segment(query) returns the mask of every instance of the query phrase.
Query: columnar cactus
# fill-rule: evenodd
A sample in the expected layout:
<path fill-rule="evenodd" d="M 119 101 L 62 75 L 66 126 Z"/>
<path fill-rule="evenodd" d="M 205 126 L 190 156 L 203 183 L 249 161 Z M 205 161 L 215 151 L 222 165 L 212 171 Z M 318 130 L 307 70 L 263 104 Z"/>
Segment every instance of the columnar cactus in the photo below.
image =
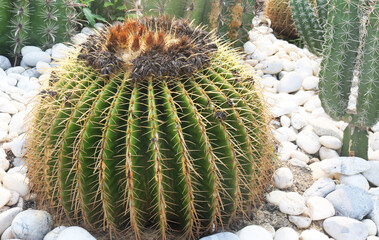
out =
<path fill-rule="evenodd" d="M 273 151 L 267 112 L 251 74 L 240 62 L 238 54 L 214 36 L 182 20 L 173 21 L 168 18 L 153 18 L 130 19 L 121 24 L 108 27 L 92 36 L 69 55 L 52 74 L 51 78 L 39 95 L 31 120 L 32 127 L 27 134 L 27 162 L 33 190 L 41 195 L 41 203 L 59 214 L 93 229 L 102 227 L 116 234 L 131 234 L 136 238 L 147 239 L 145 229 L 153 229 L 164 239 L 178 232 L 191 239 L 229 223 L 233 218 L 254 206 L 255 201 L 262 199 L 262 194 L 271 177 Z"/>
<path fill-rule="evenodd" d="M 329 10 L 326 27 L 325 41 L 323 51 L 323 58 L 321 66 L 319 89 L 319 94 L 324 110 L 332 117 L 337 120 L 343 120 L 349 123 L 344 133 L 342 155 L 353 155 L 362 157 L 367 159 L 368 141 L 367 127 L 374 125 L 379 119 L 379 105 L 377 100 L 379 92 L 378 86 L 375 82 L 378 78 L 379 61 L 377 61 L 378 57 L 378 28 L 379 4 L 377 1 L 370 5 L 359 0 L 344 1 L 342 0 L 330 0 Z M 359 82 L 356 112 L 349 111 L 348 104 L 355 70 L 359 70 Z M 369 12 L 368 19 L 368 24 L 360 22 L 363 15 L 367 17 L 367 12 Z"/>
<path fill-rule="evenodd" d="M 256 0 L 178 0 L 139 0 L 125 1 L 124 6 L 119 6 L 123 1 L 119 0 L 117 1 L 113 0 L 112 8 L 120 8 L 125 9 L 123 16 L 125 16 L 125 12 L 130 13 L 147 16 L 155 15 L 155 16 L 168 14 L 171 17 L 184 18 L 194 22 L 197 25 L 202 24 L 207 26 L 209 30 L 216 30 L 221 36 L 225 36 L 235 42 L 236 46 L 242 46 L 242 44 L 248 40 L 248 32 L 251 28 L 252 20 L 255 15 L 254 9 Z M 93 12 L 106 17 L 106 9 L 104 9 L 105 0 L 91 2 L 91 8 Z"/>
<path fill-rule="evenodd" d="M 71 35 L 75 32 L 76 19 L 75 6 L 74 1 L 70 0 L 2 0 L 0 3 L 0 54 L 10 56 L 16 58 L 20 56 L 20 52 L 22 47 L 29 44 L 40 46 L 45 48 L 50 47 L 55 42 L 60 42 L 68 40 Z"/>

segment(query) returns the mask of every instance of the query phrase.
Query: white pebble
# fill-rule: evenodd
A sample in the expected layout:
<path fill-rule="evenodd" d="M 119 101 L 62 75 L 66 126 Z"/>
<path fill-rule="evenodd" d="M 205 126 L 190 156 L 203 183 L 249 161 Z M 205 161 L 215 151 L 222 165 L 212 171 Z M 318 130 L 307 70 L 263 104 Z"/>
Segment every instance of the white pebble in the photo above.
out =
<path fill-rule="evenodd" d="M 278 150 L 279 160 L 282 161 L 287 161 L 290 157 L 291 152 L 296 150 L 297 148 L 298 147 L 294 144 L 290 142 L 286 141 L 280 143 L 282 144 L 280 145 Z"/>
<path fill-rule="evenodd" d="M 11 225 L 12 231 L 15 237 L 25 240 L 42 240 L 45 235 L 50 231 L 54 224 L 51 216 L 48 212 L 40 210 L 25 210 L 17 215 L 13 220 Z"/>
<path fill-rule="evenodd" d="M 321 136 L 319 139 L 320 144 L 321 144 L 326 147 L 332 149 L 337 150 L 341 148 L 342 146 L 342 141 L 339 139 L 335 137 L 331 136 Z"/>
<path fill-rule="evenodd" d="M 198 239 L 201 240 L 240 240 L 238 236 L 236 234 L 229 232 L 222 232 L 214 234 Z"/>
<path fill-rule="evenodd" d="M 305 117 L 303 114 L 297 113 L 292 113 L 291 118 L 291 124 L 295 129 L 299 130 L 303 128 L 307 123 L 306 115 Z"/>
<path fill-rule="evenodd" d="M 16 157 L 23 157 L 23 156 L 25 152 L 24 146 L 25 144 L 25 134 L 21 134 L 15 139 L 11 142 L 11 149 L 13 153 Z"/>
<path fill-rule="evenodd" d="M 343 132 L 339 129 L 337 128 L 335 123 L 331 120 L 327 118 L 323 117 L 318 117 L 320 118 L 311 119 L 309 122 L 311 126 L 312 126 L 315 133 L 320 136 L 333 136 L 341 140 L 342 140 L 343 134 Z"/>
<path fill-rule="evenodd" d="M 51 58 L 49 54 L 45 52 L 39 51 L 35 51 L 37 52 L 29 52 L 25 55 L 23 56 L 23 60 L 25 64 L 26 64 L 29 66 L 35 67 L 37 63 L 37 62 L 41 61 L 43 62 L 50 63 L 51 62 Z"/>
<path fill-rule="evenodd" d="M 7 204 L 8 206 L 12 206 L 16 204 L 19 200 L 20 194 L 15 191 L 10 191 L 11 195 L 11 197 L 8 202 Z"/>
<path fill-rule="evenodd" d="M 264 73 L 273 74 L 273 75 L 279 73 L 282 69 L 282 64 L 280 60 L 276 58 L 271 58 L 269 59 L 261 62 L 262 66 L 263 64 L 262 70 Z"/>
<path fill-rule="evenodd" d="M 7 189 L 4 188 L 0 186 L 0 208 L 1 208 L 7 204 L 11 198 L 11 192 Z"/>
<path fill-rule="evenodd" d="M 368 230 L 368 235 L 371 236 L 375 236 L 377 233 L 377 228 L 374 222 L 370 219 L 363 219 L 361 222 L 365 224 Z"/>
<path fill-rule="evenodd" d="M 335 150 L 327 148 L 322 146 L 319 150 L 319 154 L 320 160 L 328 159 L 333 158 L 338 158 L 339 156 L 339 154 Z"/>
<path fill-rule="evenodd" d="M 288 127 L 286 128 L 290 127 L 291 121 L 292 120 L 288 117 L 284 115 L 280 117 L 280 120 L 282 127 Z"/>
<path fill-rule="evenodd" d="M 351 218 L 339 216 L 335 216 L 327 219 L 323 222 L 323 227 L 326 232 L 336 240 L 364 240 L 368 237 L 368 232 L 367 228 L 364 223 L 361 222 L 357 220 Z"/>
<path fill-rule="evenodd" d="M 266 197 L 267 201 L 273 204 L 278 206 L 281 200 L 285 197 L 286 194 L 287 193 L 279 190 L 275 190 L 271 192 L 266 195 Z"/>
<path fill-rule="evenodd" d="M 298 159 L 306 163 L 308 163 L 310 160 L 308 156 L 309 155 L 307 155 L 302 152 L 295 150 L 297 151 L 292 151 L 290 155 L 293 159 L 294 158 Z"/>
<path fill-rule="evenodd" d="M 309 165 L 310 169 L 311 167 L 312 173 L 312 178 L 315 180 L 317 180 L 321 178 L 325 178 L 329 177 L 329 174 L 324 171 L 323 170 L 321 167 L 321 162 L 315 162 Z"/>
<path fill-rule="evenodd" d="M 305 168 L 308 166 L 305 162 L 295 158 L 293 158 L 288 161 L 292 164 L 291 165 L 298 167 Z"/>
<path fill-rule="evenodd" d="M 275 186 L 280 189 L 284 189 L 292 186 L 293 182 L 293 176 L 292 171 L 288 168 L 283 167 L 276 170 L 273 176 Z"/>
<path fill-rule="evenodd" d="M 15 239 L 15 235 L 14 237 L 12 230 L 11 231 L 11 227 L 8 227 L 3 233 L 1 236 L 1 240 L 8 240 Z"/>
<path fill-rule="evenodd" d="M 294 72 L 290 72 L 290 73 L 285 74 L 283 78 L 281 79 L 279 84 L 278 87 L 278 92 L 283 93 L 289 93 L 297 91 L 301 88 L 302 81 L 303 79 L 298 73 Z"/>
<path fill-rule="evenodd" d="M 23 197 L 27 195 L 29 191 L 29 185 L 28 187 L 29 180 L 23 175 L 19 173 L 15 173 L 11 174 L 7 173 L 3 178 L 3 187 L 9 190 L 12 190 L 17 192 L 18 193 Z"/>
<path fill-rule="evenodd" d="M 307 153 L 311 154 L 315 154 L 319 149 L 321 145 L 320 145 L 318 137 L 313 131 L 310 131 L 302 130 L 297 136 L 296 142 L 298 146 L 302 149 Z"/>
<path fill-rule="evenodd" d="M 289 227 L 282 227 L 278 229 L 275 234 L 274 240 L 298 240 L 299 238 L 299 234 L 293 229 Z"/>
<path fill-rule="evenodd" d="M 21 111 L 14 115 L 13 115 L 12 119 L 9 125 L 9 132 L 15 132 L 20 135 L 21 134 L 27 131 L 27 126 L 25 123 L 25 121 L 26 111 Z"/>
<path fill-rule="evenodd" d="M 251 54 L 254 53 L 257 48 L 252 42 L 249 41 L 244 44 L 244 49 L 247 54 Z"/>
<path fill-rule="evenodd" d="M 309 217 L 301 216 L 294 216 L 290 215 L 289 217 L 289 221 L 294 224 L 295 224 L 297 228 L 302 229 L 308 228 L 310 225 L 312 221 Z"/>
<path fill-rule="evenodd" d="M 240 239 L 241 240 L 273 240 L 272 234 L 261 226 L 254 225 L 250 225 L 245 227 L 239 231 L 238 230 L 237 235 Z"/>
<path fill-rule="evenodd" d="M 375 186 L 379 186 L 379 161 L 367 161 L 368 165 L 369 165 L 369 169 L 363 172 L 363 174 L 369 182 L 375 185 Z"/>
<path fill-rule="evenodd" d="M 280 211 L 287 214 L 292 215 L 298 215 L 306 211 L 305 201 L 303 197 L 299 194 L 295 192 L 287 192 L 284 198 L 280 201 L 279 206 Z"/>
<path fill-rule="evenodd" d="M 333 158 L 322 160 L 321 163 L 321 167 L 324 172 L 331 174 L 338 173 L 346 175 L 353 175 L 366 171 L 370 168 L 370 166 L 369 162 L 361 158 L 357 157 L 335 157 L 337 158 Z"/>
<path fill-rule="evenodd" d="M 329 240 L 329 239 L 325 234 L 314 229 L 309 229 L 311 230 L 306 230 L 301 233 L 300 238 L 302 240 Z"/>
<path fill-rule="evenodd" d="M 1 213 L 0 214 L 0 235 L 9 227 L 10 227 L 13 220 L 16 216 L 16 215 L 22 211 L 22 208 L 14 207 L 16 208 L 11 208 Z"/>
<path fill-rule="evenodd" d="M 332 204 L 326 199 L 321 197 L 315 196 L 308 198 L 307 203 L 306 203 L 309 210 L 309 213 L 310 217 L 313 221 L 318 220 L 326 219 L 327 218 L 335 215 L 335 210 Z"/>
<path fill-rule="evenodd" d="M 314 76 L 309 76 L 305 78 L 304 79 L 302 83 L 303 88 L 306 90 L 318 90 L 318 86 L 319 78 Z"/>
<path fill-rule="evenodd" d="M 362 174 L 350 175 L 345 175 L 341 174 L 339 180 L 340 178 L 340 184 L 343 184 L 358 187 L 363 189 L 366 191 L 370 190 L 369 189 L 369 184 L 367 180 Z"/>

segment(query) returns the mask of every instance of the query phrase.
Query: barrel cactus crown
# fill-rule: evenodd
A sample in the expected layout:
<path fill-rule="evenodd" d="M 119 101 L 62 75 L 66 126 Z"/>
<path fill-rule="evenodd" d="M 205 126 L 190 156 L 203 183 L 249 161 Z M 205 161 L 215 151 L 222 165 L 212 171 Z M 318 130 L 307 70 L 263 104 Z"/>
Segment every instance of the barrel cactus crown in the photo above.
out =
<path fill-rule="evenodd" d="M 175 21 L 168 18 L 152 18 L 129 19 L 117 25 L 110 26 L 89 37 L 85 43 L 76 47 L 52 74 L 51 78 L 39 95 L 31 118 L 32 126 L 27 135 L 27 161 L 32 187 L 40 196 L 40 203 L 58 215 L 93 229 L 102 228 L 123 239 L 130 234 L 133 238 L 148 239 L 144 235 L 149 228 L 162 239 L 170 238 L 171 234 L 181 234 L 186 238 L 196 238 L 207 232 L 225 226 L 235 217 L 252 209 L 260 199 L 271 177 L 273 152 L 266 108 L 251 75 L 240 61 L 239 55 L 215 37 L 183 20 Z"/>

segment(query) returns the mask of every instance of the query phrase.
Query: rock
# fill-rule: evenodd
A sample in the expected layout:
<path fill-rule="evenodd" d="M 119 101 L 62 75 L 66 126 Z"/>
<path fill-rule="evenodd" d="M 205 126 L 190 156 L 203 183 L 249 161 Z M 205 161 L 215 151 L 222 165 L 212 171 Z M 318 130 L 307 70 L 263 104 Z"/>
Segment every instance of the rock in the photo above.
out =
<path fill-rule="evenodd" d="M 255 51 L 257 47 L 251 42 L 249 41 L 244 44 L 244 49 L 247 54 L 251 54 L 255 52 Z"/>
<path fill-rule="evenodd" d="M 8 160 L 7 160 L 5 156 L 0 155 L 0 169 L 5 170 L 5 171 L 8 170 L 10 164 Z M 1 152 L 5 151 L 1 149 L 0 152 L 1 155 Z"/>
<path fill-rule="evenodd" d="M 15 139 L 11 142 L 11 149 L 13 153 L 16 157 L 23 157 L 23 156 L 25 152 L 24 146 L 25 144 L 25 134 L 21 134 Z"/>
<path fill-rule="evenodd" d="M 83 33 L 87 35 L 88 36 L 95 34 L 95 31 L 93 29 L 86 27 L 84 27 L 81 31 L 81 33 Z"/>
<path fill-rule="evenodd" d="M 379 237 L 373 236 L 369 236 L 369 238 L 368 236 L 366 240 L 379 240 Z"/>
<path fill-rule="evenodd" d="M 11 174 L 7 173 L 3 178 L 3 187 L 9 190 L 15 191 L 20 194 L 20 196 L 24 197 L 25 196 L 29 193 L 29 185 L 28 187 L 29 180 L 23 175 L 19 173 L 15 173 Z"/>
<path fill-rule="evenodd" d="M 8 58 L 4 56 L 0 55 L 0 68 L 4 70 L 6 70 L 10 68 L 11 66 L 11 64 Z"/>
<path fill-rule="evenodd" d="M 315 154 L 319 149 L 321 145 L 320 145 L 318 137 L 314 132 L 307 130 L 302 130 L 297 136 L 296 142 L 298 146 L 302 149 L 307 153 L 311 154 Z"/>
<path fill-rule="evenodd" d="M 328 159 L 333 158 L 338 158 L 339 156 L 339 155 L 335 150 L 327 148 L 322 146 L 319 150 L 319 154 L 320 160 Z"/>
<path fill-rule="evenodd" d="M 61 231 L 61 232 L 58 236 L 57 240 L 77 239 L 84 240 L 96 240 L 88 231 L 80 227 L 76 226 L 71 226 L 73 227 L 68 227 Z"/>
<path fill-rule="evenodd" d="M 315 92 L 313 91 L 305 91 L 300 89 L 300 90 L 296 92 L 294 96 L 296 96 L 299 100 L 299 105 L 303 105 L 304 104 L 313 97 L 315 96 Z M 302 108 L 297 110 L 299 111 L 298 112 L 303 114 L 303 118 L 306 110 Z"/>
<path fill-rule="evenodd" d="M 10 191 L 11 195 L 11 196 L 7 204 L 8 206 L 12 206 L 16 204 L 19 200 L 20 195 L 16 192 L 14 191 Z"/>
<path fill-rule="evenodd" d="M 285 127 L 289 128 L 291 123 L 291 122 L 290 118 L 284 115 L 282 117 L 281 115 L 280 122 L 282 126 L 283 127 Z"/>
<path fill-rule="evenodd" d="M 34 46 L 25 46 L 21 49 L 21 53 L 23 57 L 24 56 L 29 53 L 34 52 L 42 52 L 42 49 L 38 47 Z"/>
<path fill-rule="evenodd" d="M 324 197 L 331 192 L 335 190 L 336 186 L 333 180 L 329 178 L 320 178 L 312 184 L 312 186 L 306 190 L 303 194 L 303 197 L 306 199 L 317 196 L 320 197 Z"/>
<path fill-rule="evenodd" d="M 339 139 L 335 137 L 331 136 L 321 136 L 319 139 L 320 144 L 328 148 L 336 150 L 340 149 L 342 146 L 342 141 Z"/>
<path fill-rule="evenodd" d="M 298 240 L 299 238 L 299 234 L 293 229 L 289 227 L 282 227 L 277 230 L 275 234 L 274 240 Z"/>
<path fill-rule="evenodd" d="M 20 74 L 25 71 L 25 68 L 20 66 L 15 66 L 17 67 L 12 67 L 6 70 L 7 75 L 8 74 L 12 73 L 16 73 Z"/>
<path fill-rule="evenodd" d="M 38 62 L 37 62 L 36 66 L 36 70 L 41 74 L 43 74 L 50 73 L 52 69 L 52 67 L 50 66 L 51 65 L 45 62 L 40 61 Z"/>
<path fill-rule="evenodd" d="M 13 106 L 9 100 L 4 98 L 0 98 L 0 112 L 4 113 L 15 114 L 19 111 L 18 110 L 15 106 Z M 9 85 L 8 90 L 10 87 Z"/>
<path fill-rule="evenodd" d="M 281 212 L 291 215 L 298 215 L 302 213 L 307 209 L 305 205 L 305 201 L 303 197 L 299 194 L 295 192 L 287 192 L 285 196 L 279 203 L 279 208 Z"/>
<path fill-rule="evenodd" d="M 281 79 L 279 84 L 277 88 L 279 93 L 289 93 L 297 91 L 301 88 L 302 80 L 302 76 L 295 72 L 291 72 L 289 73 L 288 73 Z"/>
<path fill-rule="evenodd" d="M 366 191 L 370 190 L 369 189 L 369 184 L 367 180 L 364 176 L 360 174 L 355 174 L 357 175 L 340 175 L 340 184 L 348 185 L 357 187 L 361 188 Z"/>
<path fill-rule="evenodd" d="M 293 182 L 293 176 L 292 171 L 288 168 L 283 167 L 276 170 L 273 176 L 275 186 L 280 189 L 284 189 L 292 186 Z"/>
<path fill-rule="evenodd" d="M 33 78 L 38 78 L 41 74 L 34 68 L 32 69 L 28 69 L 20 75 L 25 76 L 30 78 L 35 77 Z"/>
<path fill-rule="evenodd" d="M 379 195 L 375 195 L 377 196 L 371 196 L 371 198 L 373 202 L 373 209 L 370 214 L 369 212 L 368 218 L 370 218 L 375 224 L 378 230 L 379 228 Z"/>
<path fill-rule="evenodd" d="M 49 232 L 44 236 L 43 240 L 55 240 L 57 239 L 59 234 L 60 234 L 62 230 L 66 229 L 66 227 L 64 226 L 60 226 L 55 228 Z"/>
<path fill-rule="evenodd" d="M 96 29 L 100 30 L 104 28 L 104 24 L 102 23 L 95 23 L 94 26 Z"/>
<path fill-rule="evenodd" d="M 201 238 L 199 239 L 202 240 L 240 240 L 240 239 L 236 234 L 229 232 L 219 232 L 221 233 L 212 234 L 212 235 Z"/>
<path fill-rule="evenodd" d="M 369 139 L 369 145 L 373 151 L 379 150 L 379 132 L 375 132 Z"/>
<path fill-rule="evenodd" d="M 324 172 L 331 174 L 338 173 L 346 175 L 353 175 L 366 171 L 370 168 L 370 166 L 369 162 L 361 158 L 357 157 L 338 157 L 334 158 L 321 160 L 321 167 Z"/>
<path fill-rule="evenodd" d="M 41 51 L 42 52 L 38 52 L 39 51 L 35 52 L 30 52 L 23 56 L 23 62 L 29 66 L 35 67 L 37 63 L 37 62 L 41 61 L 43 62 L 50 63 L 51 62 L 51 58 L 49 54 Z"/>
<path fill-rule="evenodd" d="M 315 180 L 322 178 L 328 178 L 329 176 L 329 174 L 325 172 L 321 169 L 321 162 L 315 162 L 309 165 L 310 169 L 311 167 L 312 173 L 312 178 Z"/>
<path fill-rule="evenodd" d="M 314 76 L 307 76 L 309 77 L 305 77 L 302 83 L 303 88 L 306 90 L 318 90 L 318 86 L 319 78 Z"/>
<path fill-rule="evenodd" d="M 237 236 L 238 236 L 240 240 L 273 240 L 273 238 L 270 232 L 267 231 L 267 230 L 260 226 L 255 225 L 251 225 L 245 227 L 241 230 L 237 232 Z"/>
<path fill-rule="evenodd" d="M 303 114 L 297 113 L 292 113 L 291 118 L 291 124 L 295 129 L 299 130 L 303 128 L 307 123 L 307 119 L 306 118 Z"/>
<path fill-rule="evenodd" d="M 4 171 L 1 167 L 0 170 L 0 181 L 1 183 L 3 178 L 7 173 L 5 171 L 5 169 Z"/>
<path fill-rule="evenodd" d="M 280 60 L 276 58 L 271 58 L 269 59 L 261 62 L 261 63 L 263 66 L 262 71 L 265 73 L 271 74 L 273 75 L 279 73 L 282 69 L 282 64 Z"/>
<path fill-rule="evenodd" d="M 329 240 L 329 239 L 325 234 L 318 231 L 314 229 L 309 229 L 311 230 L 306 230 L 301 233 L 300 238 L 302 240 Z"/>
<path fill-rule="evenodd" d="M 311 112 L 315 109 L 319 107 L 321 107 L 321 102 L 318 96 L 316 96 L 318 95 L 314 96 L 307 101 L 304 105 L 304 109 L 309 112 Z"/>
<path fill-rule="evenodd" d="M 367 192 L 360 188 L 352 186 L 339 185 L 336 190 L 330 193 L 325 198 L 330 201 L 333 205 L 336 211 L 336 216 L 343 216 L 352 218 L 360 220 L 369 213 L 373 210 L 373 203 L 370 197 Z"/>
<path fill-rule="evenodd" d="M 1 240 L 5 240 L 14 239 L 15 237 L 12 232 L 11 227 L 8 227 L 3 233 L 1 236 Z"/>
<path fill-rule="evenodd" d="M 59 44 L 55 44 L 52 49 L 52 59 L 55 60 L 60 60 L 65 58 L 69 52 L 70 50 L 71 49 L 62 43 L 57 43 Z"/>
<path fill-rule="evenodd" d="M 312 221 L 309 217 L 301 216 L 294 216 L 290 215 L 289 217 L 289 221 L 294 224 L 295 224 L 297 228 L 302 229 L 308 228 L 310 225 Z"/>
<path fill-rule="evenodd" d="M 11 121 L 9 125 L 9 132 L 15 132 L 20 135 L 21 134 L 27 131 L 27 126 L 24 119 L 26 115 L 26 111 L 21 111 L 13 115 L 13 116 Z"/>
<path fill-rule="evenodd" d="M 0 208 L 1 208 L 7 204 L 11 198 L 11 192 L 8 190 L 0 186 Z"/>
<path fill-rule="evenodd" d="M 335 210 L 332 204 L 326 199 L 321 197 L 315 196 L 308 198 L 306 204 L 308 208 L 310 217 L 313 221 L 318 220 L 320 220 L 328 218 L 335 215 Z"/>
<path fill-rule="evenodd" d="M 310 161 L 309 157 L 305 154 L 303 152 L 297 151 L 292 151 L 290 155 L 290 157 L 295 158 L 302 161 L 302 162 L 307 163 Z"/>
<path fill-rule="evenodd" d="M 287 114 L 291 113 L 296 110 L 296 109 L 298 105 L 297 103 L 291 100 L 285 100 L 280 102 L 279 102 L 273 106 L 272 112 L 275 117 L 278 117 Z"/>
<path fill-rule="evenodd" d="M 379 161 L 367 161 L 368 165 L 369 165 L 369 169 L 363 172 L 363 174 L 369 182 L 376 186 L 379 186 Z"/>
<path fill-rule="evenodd" d="M 279 160 L 282 161 L 287 161 L 290 157 L 291 152 L 296 150 L 297 146 L 291 142 L 285 141 L 284 142 L 283 141 L 279 147 L 278 152 Z"/>
<path fill-rule="evenodd" d="M 10 123 L 12 117 L 11 117 L 9 113 L 0 113 L 0 122 L 7 124 Z"/>
<path fill-rule="evenodd" d="M 9 227 L 10 227 L 13 220 L 16 216 L 16 215 L 22 211 L 22 208 L 14 207 L 16 208 L 11 208 L 1 213 L 0 214 L 0 235 Z"/>
<path fill-rule="evenodd" d="M 273 204 L 278 206 L 281 200 L 285 197 L 286 193 L 286 192 L 281 191 L 277 190 L 275 190 L 266 195 L 266 197 L 267 201 Z"/>
<path fill-rule="evenodd" d="M 306 163 L 298 159 L 294 158 L 293 158 L 289 160 L 290 164 L 293 166 L 304 168 L 307 168 L 308 166 Z"/>
<path fill-rule="evenodd" d="M 321 117 L 314 119 L 310 119 L 309 123 L 311 124 L 315 133 L 320 136 L 333 136 L 339 139 L 340 140 L 342 140 L 343 134 L 343 132 L 335 126 L 335 125 L 332 120 L 322 117 Z"/>
<path fill-rule="evenodd" d="M 51 216 L 48 212 L 39 210 L 25 210 L 17 215 L 13 220 L 11 225 L 12 231 L 15 237 L 25 240 L 42 240 L 47 233 L 51 230 L 54 224 Z"/>
<path fill-rule="evenodd" d="M 291 129 L 287 127 L 280 127 L 274 131 L 274 136 L 279 142 L 288 141 L 295 141 L 297 136 L 295 132 Z"/>
<path fill-rule="evenodd" d="M 337 216 L 326 219 L 323 223 L 323 227 L 326 232 L 336 240 L 364 240 L 368 237 L 368 232 L 367 228 L 364 223 L 362 223 L 354 219 L 346 217 Z"/>
<path fill-rule="evenodd" d="M 374 222 L 370 219 L 363 219 L 361 222 L 365 224 L 368 230 L 368 235 L 371 236 L 375 236 L 377 232 L 377 228 Z"/>

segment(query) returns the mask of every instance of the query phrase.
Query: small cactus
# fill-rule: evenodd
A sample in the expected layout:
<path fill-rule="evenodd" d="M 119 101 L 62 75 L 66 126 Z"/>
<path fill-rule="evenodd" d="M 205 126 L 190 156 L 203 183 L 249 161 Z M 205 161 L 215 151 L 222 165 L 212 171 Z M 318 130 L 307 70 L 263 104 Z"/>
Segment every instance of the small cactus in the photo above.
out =
<path fill-rule="evenodd" d="M 124 240 L 127 234 L 139 239 L 148 239 L 145 235 L 147 229 L 153 229 L 163 240 L 179 232 L 186 238 L 193 239 L 227 224 L 237 216 L 250 209 L 263 197 L 263 192 L 271 177 L 273 154 L 268 115 L 252 76 L 240 62 L 237 52 L 211 34 L 193 26 L 184 20 L 172 20 L 168 18 L 143 17 L 108 27 L 89 37 L 85 43 L 76 47 L 52 74 L 51 78 L 39 95 L 31 119 L 32 126 L 27 134 L 27 163 L 33 190 L 40 195 L 40 204 L 55 212 L 91 229 L 102 227 Z"/>
<path fill-rule="evenodd" d="M 36 45 L 45 48 L 51 47 L 53 43 L 65 41 L 75 33 L 76 19 L 75 4 L 73 0 L 2 0 L 0 3 L 0 54 L 9 56 L 17 60 L 20 56 L 22 47 L 26 45 Z"/>

